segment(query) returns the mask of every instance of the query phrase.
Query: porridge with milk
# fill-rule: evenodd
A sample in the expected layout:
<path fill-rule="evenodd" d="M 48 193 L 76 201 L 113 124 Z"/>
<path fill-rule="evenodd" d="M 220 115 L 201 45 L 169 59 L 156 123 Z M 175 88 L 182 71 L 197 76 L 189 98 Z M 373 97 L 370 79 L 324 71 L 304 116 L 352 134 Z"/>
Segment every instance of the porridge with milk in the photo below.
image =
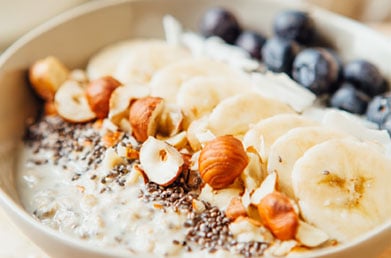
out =
<path fill-rule="evenodd" d="M 391 201 L 391 192 L 386 179 L 391 178 L 390 145 L 386 114 L 372 113 L 382 100 L 387 100 L 385 79 L 372 84 L 371 93 L 365 94 L 366 82 L 355 81 L 354 67 L 369 67 L 365 60 L 346 66 L 344 81 L 339 89 L 329 90 L 339 81 L 336 63 L 329 65 L 329 74 L 325 77 L 315 69 L 314 82 L 308 82 L 303 66 L 316 62 L 328 62 L 337 55 L 322 49 L 309 48 L 297 53 L 297 45 L 308 43 L 313 24 L 308 21 L 298 27 L 308 35 L 281 42 L 288 32 L 282 30 L 284 15 L 306 15 L 301 12 L 288 12 L 277 18 L 275 32 L 280 38 L 272 38 L 265 43 L 260 36 L 238 30 L 236 46 L 232 46 L 232 34 L 239 25 L 234 18 L 222 21 L 231 29 L 229 34 L 210 28 L 219 25 L 222 9 L 212 9 L 203 19 L 217 20 L 217 25 L 202 24 L 201 31 L 208 39 L 191 32 L 185 32 L 176 20 L 168 16 L 164 20 L 167 40 L 151 39 L 133 39 L 108 46 L 94 55 L 85 70 L 71 70 L 55 57 L 48 56 L 31 65 L 29 77 L 33 90 L 44 100 L 41 116 L 29 122 L 20 152 L 18 181 L 20 194 L 27 211 L 43 224 L 67 234 L 99 246 L 125 250 L 132 254 L 151 253 L 158 256 L 191 256 L 236 257 L 283 256 L 346 243 L 385 222 L 391 215 L 391 209 L 383 204 Z M 321 96 L 329 95 L 331 108 L 323 106 Z M 273 55 L 276 48 L 284 48 L 284 56 Z M 366 111 L 369 121 L 349 113 L 362 114 Z M 378 122 L 371 118 L 383 116 Z"/>

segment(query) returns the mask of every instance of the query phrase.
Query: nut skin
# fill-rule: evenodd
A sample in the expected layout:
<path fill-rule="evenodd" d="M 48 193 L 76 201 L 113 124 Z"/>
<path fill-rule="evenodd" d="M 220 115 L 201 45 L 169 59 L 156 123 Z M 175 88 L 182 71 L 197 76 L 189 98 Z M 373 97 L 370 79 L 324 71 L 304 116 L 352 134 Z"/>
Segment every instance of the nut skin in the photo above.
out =
<path fill-rule="evenodd" d="M 299 223 L 298 215 L 296 213 L 293 206 L 290 201 L 288 197 L 281 193 L 276 191 L 265 196 L 257 206 L 260 217 L 262 222 L 266 227 L 270 229 L 273 234 L 280 240 L 287 240 L 294 239 L 296 234 Z"/>
<path fill-rule="evenodd" d="M 43 59 L 37 61 L 30 67 L 29 72 L 29 80 L 34 90 L 38 95 L 41 98 L 47 101 L 52 101 L 58 88 L 65 82 L 69 75 L 69 71 L 67 67 L 60 61 L 56 57 L 50 56 Z"/>
<path fill-rule="evenodd" d="M 205 147 L 202 149 L 198 160 L 199 164 L 199 169 L 201 177 L 205 183 L 209 184 L 214 189 L 221 189 L 226 187 L 233 183 L 238 176 L 243 172 L 249 161 L 241 141 L 230 135 L 223 136 L 220 136 L 206 143 Z"/>
<path fill-rule="evenodd" d="M 58 114 L 54 101 L 46 101 L 44 104 L 44 115 L 49 116 L 57 116 Z"/>
<path fill-rule="evenodd" d="M 226 216 L 233 221 L 234 220 L 240 217 L 246 217 L 247 215 L 247 214 L 246 210 L 241 201 L 241 198 L 239 197 L 233 197 L 230 202 L 225 212 Z"/>
<path fill-rule="evenodd" d="M 159 115 L 154 112 L 162 113 L 163 109 L 163 99 L 159 97 L 152 97 L 148 96 L 148 97 L 138 99 L 131 104 L 129 112 L 129 121 L 133 131 L 133 134 L 137 141 L 142 142 L 147 140 L 148 136 L 153 136 L 156 132 L 156 128 L 159 121 L 154 121 L 154 116 Z"/>
<path fill-rule="evenodd" d="M 96 114 L 97 118 L 101 118 L 102 119 L 107 117 L 109 110 L 109 104 L 111 93 L 122 84 L 114 78 L 110 76 L 105 76 L 98 79 L 91 81 L 86 88 L 86 94 L 89 105 L 92 111 Z"/>
<path fill-rule="evenodd" d="M 109 131 L 107 133 L 103 135 L 102 140 L 103 144 L 108 148 L 115 146 L 121 139 L 123 137 L 123 133 L 118 131 L 115 132 Z"/>

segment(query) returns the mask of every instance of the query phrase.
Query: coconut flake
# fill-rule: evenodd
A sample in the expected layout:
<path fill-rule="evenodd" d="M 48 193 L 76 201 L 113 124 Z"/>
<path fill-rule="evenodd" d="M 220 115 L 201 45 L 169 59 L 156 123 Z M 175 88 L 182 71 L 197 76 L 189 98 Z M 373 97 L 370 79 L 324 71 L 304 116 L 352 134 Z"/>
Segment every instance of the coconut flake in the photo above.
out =
<path fill-rule="evenodd" d="M 326 233 L 319 229 L 311 225 L 300 220 L 299 223 L 298 229 L 296 235 L 296 239 L 300 241 L 301 243 L 302 244 L 308 247 L 316 247 L 324 243 L 328 240 L 329 240 L 329 236 Z"/>
<path fill-rule="evenodd" d="M 265 74 L 257 73 L 252 73 L 251 76 L 252 81 L 255 85 L 260 94 L 270 98 L 276 99 L 289 105 L 297 112 L 301 112 L 312 105 L 316 99 L 315 94 L 301 86 L 294 81 L 289 78 L 286 74 L 280 73 L 279 74 L 270 72 L 266 72 Z"/>
<path fill-rule="evenodd" d="M 251 197 L 251 203 L 255 204 L 255 205 L 259 204 L 262 199 L 267 195 L 275 191 L 276 187 L 277 179 L 277 175 L 275 172 L 271 172 L 264 180 L 259 188 L 255 190 Z"/>
<path fill-rule="evenodd" d="M 333 109 L 331 109 L 324 115 L 322 123 L 327 126 L 340 130 L 357 138 L 362 141 L 372 142 L 382 147 L 386 150 L 391 143 L 390 136 L 386 130 L 371 129 L 367 127 L 367 123 L 363 122 L 363 120 L 351 114 L 344 111 Z"/>
<path fill-rule="evenodd" d="M 175 46 L 179 46 L 181 43 L 181 36 L 183 32 L 183 29 L 181 23 L 171 15 L 165 15 L 163 18 L 163 26 L 165 34 L 166 42 L 171 45 Z"/>

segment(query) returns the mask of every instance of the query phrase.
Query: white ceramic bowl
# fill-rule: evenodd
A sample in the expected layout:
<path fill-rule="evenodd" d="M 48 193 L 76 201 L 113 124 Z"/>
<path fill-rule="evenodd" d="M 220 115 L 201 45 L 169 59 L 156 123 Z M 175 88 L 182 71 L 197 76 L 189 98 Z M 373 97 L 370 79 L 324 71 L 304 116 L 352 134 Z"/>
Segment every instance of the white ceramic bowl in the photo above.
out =
<path fill-rule="evenodd" d="M 36 114 L 37 101 L 33 98 L 26 80 L 26 71 L 33 61 L 48 55 L 55 55 L 71 67 L 84 67 L 89 57 L 95 52 L 104 46 L 114 42 L 132 37 L 163 37 L 161 22 L 163 15 L 171 14 L 178 18 L 186 27 L 195 29 L 202 12 L 211 5 L 224 5 L 235 11 L 245 27 L 255 29 L 270 35 L 272 19 L 279 10 L 290 8 L 303 8 L 309 11 L 315 20 L 317 29 L 331 42 L 346 61 L 356 57 L 365 58 L 377 64 L 388 78 L 391 79 L 391 45 L 386 39 L 367 28 L 347 19 L 313 7 L 301 5 L 291 1 L 259 0 L 238 1 L 234 0 L 133 0 L 108 0 L 106 1 L 93 1 L 61 15 L 30 32 L 5 51 L 0 60 L 0 203 L 18 227 L 46 252 L 54 257 L 110 257 L 129 256 L 129 254 L 115 250 L 109 250 L 88 245 L 79 240 L 68 237 L 40 224 L 24 211 L 18 196 L 14 177 L 18 160 L 16 153 L 16 146 L 23 132 L 23 125 L 26 117 Z M 391 223 L 387 223 L 352 242 L 332 248 L 320 250 L 305 255 L 309 257 L 372 257 L 377 255 L 391 243 Z"/>

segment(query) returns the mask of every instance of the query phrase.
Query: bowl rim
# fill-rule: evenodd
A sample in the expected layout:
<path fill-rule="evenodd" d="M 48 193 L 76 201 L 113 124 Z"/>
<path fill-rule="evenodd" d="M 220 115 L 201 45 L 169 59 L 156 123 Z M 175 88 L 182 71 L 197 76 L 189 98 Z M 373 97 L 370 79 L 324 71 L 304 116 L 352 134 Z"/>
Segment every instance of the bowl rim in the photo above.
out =
<path fill-rule="evenodd" d="M 156 2 L 156 5 L 166 0 L 108 0 L 104 1 L 89 1 L 64 12 L 52 18 L 31 30 L 22 36 L 0 54 L 0 72 L 9 59 L 23 47 L 27 45 L 31 41 L 39 37 L 44 33 L 55 28 L 63 23 L 68 22 L 77 17 L 83 16 L 112 6 L 142 2 Z M 130 251 L 125 251 L 118 248 L 111 248 L 109 252 L 105 247 L 99 246 L 94 244 L 63 233 L 44 225 L 32 217 L 22 206 L 18 204 L 0 187 L 0 204 L 16 225 L 15 220 L 11 215 L 14 214 L 20 219 L 26 222 L 36 230 L 41 231 L 55 240 L 64 242 L 69 246 L 74 246 L 81 250 L 98 253 L 102 255 L 123 257 L 131 255 Z M 384 45 L 388 48 L 391 54 L 391 46 L 387 37 L 358 22 L 321 8 L 308 3 L 293 0 L 289 3 L 284 0 L 258 0 L 258 2 L 288 8 L 302 9 L 308 11 L 311 15 L 331 19 L 333 24 L 342 24 L 354 31 L 363 33 Z M 391 219 L 384 223 L 348 242 L 334 246 L 308 252 L 300 253 L 300 257 L 310 257 L 336 254 L 357 246 L 387 230 L 391 230 Z M 29 236 L 30 241 L 35 242 Z M 154 254 L 145 254 L 149 256 Z"/>

